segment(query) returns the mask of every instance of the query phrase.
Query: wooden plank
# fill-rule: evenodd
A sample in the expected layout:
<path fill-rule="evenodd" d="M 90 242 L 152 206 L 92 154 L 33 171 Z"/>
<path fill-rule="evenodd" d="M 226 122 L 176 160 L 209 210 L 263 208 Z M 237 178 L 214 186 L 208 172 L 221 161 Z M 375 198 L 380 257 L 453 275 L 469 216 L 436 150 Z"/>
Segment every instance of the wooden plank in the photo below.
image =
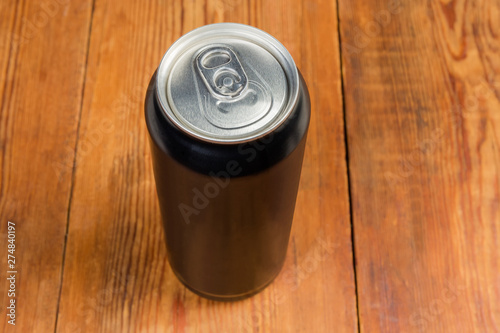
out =
<path fill-rule="evenodd" d="M 383 1 L 339 0 L 348 141 L 360 322 L 361 332 L 500 332 L 499 214 L 500 157 L 499 140 L 500 119 L 498 111 L 500 107 L 499 2 L 483 0 L 465 1 Z"/>
<path fill-rule="evenodd" d="M 338 51 L 335 4 L 330 1 L 310 2 L 222 0 L 218 1 L 159 1 L 144 3 L 129 1 L 113 2 L 97 1 L 95 7 L 80 136 L 77 153 L 75 184 L 70 215 L 68 243 L 58 326 L 58 332 L 130 331 L 137 332 L 250 332 L 254 331 L 293 332 L 357 332 L 357 320 L 351 250 L 351 243 Z M 228 21 L 252 24 L 274 34 L 290 50 L 309 84 L 314 109 L 292 235 L 285 268 L 276 281 L 266 290 L 252 298 L 234 303 L 222 303 L 205 300 L 186 290 L 174 276 L 167 263 L 143 114 L 143 100 L 148 82 L 163 54 L 176 38 L 198 26 L 220 21 Z"/>
<path fill-rule="evenodd" d="M 1 259 L 0 289 L 2 293 L 0 312 L 2 332 L 54 332 L 61 281 L 62 265 L 74 153 L 81 100 L 90 17 L 90 1 L 81 1 L 77 4 L 54 0 L 41 3 L 33 1 L 5 1 L 0 4 L 0 111 L 0 172 L 1 194 L 0 201 Z M 15 222 L 15 266 L 9 268 L 7 260 L 7 221 Z M 11 299 L 15 299 L 15 326 L 8 324 L 7 309 Z M 11 286 L 6 278 L 7 270 L 15 272 L 15 297 L 9 297 Z"/>

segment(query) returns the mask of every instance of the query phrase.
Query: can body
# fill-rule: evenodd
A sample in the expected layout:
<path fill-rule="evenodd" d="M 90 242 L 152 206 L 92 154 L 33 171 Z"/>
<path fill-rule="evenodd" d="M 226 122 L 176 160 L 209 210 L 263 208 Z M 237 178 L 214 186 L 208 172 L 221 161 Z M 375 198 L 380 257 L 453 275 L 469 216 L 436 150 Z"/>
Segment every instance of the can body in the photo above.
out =
<path fill-rule="evenodd" d="M 154 73 L 145 101 L 145 116 L 149 133 L 155 179 L 166 239 L 168 258 L 172 269 L 181 282 L 194 292 L 208 298 L 222 300 L 232 300 L 247 297 L 261 290 L 275 278 L 283 266 L 289 239 L 304 152 L 310 113 L 310 102 L 306 86 L 299 73 L 297 99 L 287 116 L 276 128 L 259 136 L 231 142 L 211 142 L 185 132 L 167 116 L 158 98 L 158 73 Z"/>

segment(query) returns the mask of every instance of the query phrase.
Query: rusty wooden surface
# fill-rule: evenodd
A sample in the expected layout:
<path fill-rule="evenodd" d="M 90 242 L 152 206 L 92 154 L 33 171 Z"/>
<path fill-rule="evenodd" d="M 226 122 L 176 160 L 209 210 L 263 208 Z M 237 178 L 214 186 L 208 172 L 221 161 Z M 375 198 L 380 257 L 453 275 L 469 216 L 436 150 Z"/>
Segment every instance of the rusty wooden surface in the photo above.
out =
<path fill-rule="evenodd" d="M 365 332 L 500 332 L 500 237 L 500 195 L 500 3 L 496 1 L 347 1 L 340 1 L 341 31 L 345 106 L 349 164 L 351 200 L 353 216 L 360 329 Z"/>
<path fill-rule="evenodd" d="M 65 7 L 57 3 L 43 10 L 37 2 L 1 1 L 0 6 L 0 145 L 1 149 L 0 162 L 1 191 L 0 206 L 0 243 L 2 251 L 0 258 L 1 321 L 0 331 L 35 332 L 50 332 L 54 330 L 60 293 L 69 202 L 72 190 L 71 184 L 79 118 L 82 98 L 81 93 L 85 78 L 85 58 L 91 14 L 91 1 L 81 1 L 76 5 Z M 7 296 L 11 285 L 6 280 L 7 271 L 16 270 L 16 326 L 7 323 L 7 307 L 11 298 Z M 15 265 L 12 269 L 7 266 L 7 221 L 15 222 L 16 234 Z"/>
<path fill-rule="evenodd" d="M 419 1 L 388 0 L 288 1 L 213 0 L 101 1 L 33 0 L 0 2 L 0 185 L 0 295 L 1 332 L 475 332 L 500 332 L 499 198 L 500 170 L 500 2 L 487 0 Z M 190 293 L 174 276 L 167 262 L 143 113 L 143 102 L 147 84 L 167 48 L 184 33 L 202 25 L 224 21 L 246 23 L 262 29 L 277 37 L 291 53 L 309 86 L 313 109 L 299 193 L 285 267 L 275 282 L 253 298 L 231 303 L 212 302 Z M 16 223 L 16 326 L 8 325 L 7 240 L 7 220 Z"/>

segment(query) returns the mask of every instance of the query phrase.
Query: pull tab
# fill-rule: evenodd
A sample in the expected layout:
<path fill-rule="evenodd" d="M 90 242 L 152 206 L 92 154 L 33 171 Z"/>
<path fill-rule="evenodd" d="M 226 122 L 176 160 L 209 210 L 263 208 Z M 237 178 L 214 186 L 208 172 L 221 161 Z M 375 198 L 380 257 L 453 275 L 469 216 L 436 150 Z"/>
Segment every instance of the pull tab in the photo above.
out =
<path fill-rule="evenodd" d="M 240 95 L 247 85 L 247 77 L 235 53 L 227 47 L 221 46 L 216 46 L 205 50 L 198 55 L 196 59 L 196 64 L 200 74 L 205 84 L 211 93 L 217 97 L 223 99 L 227 99 L 236 97 Z"/>

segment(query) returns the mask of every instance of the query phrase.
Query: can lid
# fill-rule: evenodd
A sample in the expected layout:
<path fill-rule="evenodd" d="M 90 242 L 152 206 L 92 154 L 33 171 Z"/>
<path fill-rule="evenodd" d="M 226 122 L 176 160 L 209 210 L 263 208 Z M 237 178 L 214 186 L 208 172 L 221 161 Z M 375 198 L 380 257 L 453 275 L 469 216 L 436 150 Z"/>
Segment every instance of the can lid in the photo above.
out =
<path fill-rule="evenodd" d="M 226 143 L 234 143 L 248 141 L 266 135 L 283 123 L 292 111 L 298 99 L 299 83 L 298 72 L 292 57 L 282 44 L 270 35 L 256 28 L 241 24 L 227 23 L 219 23 L 198 28 L 183 36 L 170 47 L 163 58 L 157 72 L 156 93 L 157 99 L 166 116 L 180 129 L 190 135 L 209 142 Z"/>

